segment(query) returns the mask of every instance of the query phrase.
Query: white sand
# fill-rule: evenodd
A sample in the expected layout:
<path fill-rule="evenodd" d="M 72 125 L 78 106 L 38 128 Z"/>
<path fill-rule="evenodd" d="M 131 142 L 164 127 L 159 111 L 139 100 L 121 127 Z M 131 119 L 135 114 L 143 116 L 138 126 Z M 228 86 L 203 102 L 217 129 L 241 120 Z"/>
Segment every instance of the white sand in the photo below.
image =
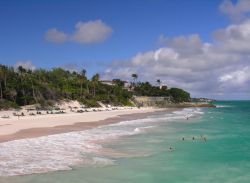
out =
<path fill-rule="evenodd" d="M 144 113 L 158 111 L 159 109 L 149 108 L 145 108 L 137 109 L 139 108 L 134 108 L 132 109 L 122 109 L 107 111 L 90 112 L 78 113 L 71 112 L 66 109 L 67 114 L 46 114 L 42 115 L 30 116 L 26 114 L 25 115 L 24 117 L 20 117 L 14 116 L 12 115 L 14 111 L 2 111 L 0 112 L 0 116 L 8 115 L 11 118 L 3 119 L 5 118 L 0 118 L 0 135 L 8 135 L 13 134 L 21 130 L 35 128 L 52 127 L 64 125 L 72 125 L 76 123 L 93 122 L 108 119 L 108 118 L 119 117 L 119 115 L 123 115 L 140 113 Z M 16 112 L 19 113 L 21 112 Z"/>

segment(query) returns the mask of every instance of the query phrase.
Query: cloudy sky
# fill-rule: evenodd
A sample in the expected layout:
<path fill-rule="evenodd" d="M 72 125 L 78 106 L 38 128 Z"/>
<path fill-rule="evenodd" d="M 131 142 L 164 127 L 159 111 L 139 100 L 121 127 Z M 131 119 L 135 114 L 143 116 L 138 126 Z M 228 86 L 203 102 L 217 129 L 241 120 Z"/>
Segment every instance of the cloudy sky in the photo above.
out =
<path fill-rule="evenodd" d="M 131 73 L 137 73 L 141 81 L 149 81 L 153 83 L 158 79 L 170 87 L 180 87 L 190 92 L 193 97 L 207 97 L 219 99 L 250 99 L 250 0 L 219 0 L 205 1 L 191 0 L 187 1 L 179 0 L 172 1 L 158 0 L 145 0 L 125 1 L 109 0 L 103 1 L 99 0 L 76 0 L 72 1 L 60 0 L 44 0 L 39 2 L 30 0 L 0 0 L 0 63 L 14 66 L 22 65 L 28 68 L 44 68 L 63 67 L 70 70 L 87 69 L 89 76 L 98 72 L 104 79 L 117 78 L 131 80 Z"/>

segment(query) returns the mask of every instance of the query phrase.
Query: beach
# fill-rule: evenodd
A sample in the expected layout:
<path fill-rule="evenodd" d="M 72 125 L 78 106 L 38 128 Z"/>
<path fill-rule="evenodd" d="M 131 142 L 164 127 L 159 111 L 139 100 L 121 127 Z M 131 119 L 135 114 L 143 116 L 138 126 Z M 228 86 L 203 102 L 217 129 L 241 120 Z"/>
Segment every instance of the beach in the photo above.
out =
<path fill-rule="evenodd" d="M 12 140 L 37 137 L 55 134 L 59 133 L 63 133 L 75 131 L 80 131 L 96 127 L 102 125 L 106 125 L 111 123 L 115 123 L 120 121 L 144 118 L 148 115 L 152 114 L 156 112 L 162 111 L 164 109 L 150 108 L 124 108 L 108 111 L 95 111 L 82 113 L 78 113 L 70 112 L 63 114 L 47 114 L 36 116 L 13 116 L 10 118 L 5 119 L 0 117 L 0 142 L 4 142 Z M 0 116 L 13 113 L 13 111 L 1 111 Z"/>
<path fill-rule="evenodd" d="M 96 183 L 107 182 L 120 183 L 131 182 L 135 183 L 170 182 L 180 183 L 185 182 L 248 182 L 249 178 L 248 172 L 249 168 L 249 102 L 217 102 L 217 108 L 189 108 L 174 110 L 159 111 L 154 109 L 130 109 L 133 113 L 120 110 L 91 112 L 80 114 L 68 114 L 69 116 L 106 114 L 110 112 L 111 118 L 107 118 L 98 122 L 85 122 L 67 125 L 67 131 L 54 132 L 50 135 L 43 132 L 43 136 L 13 140 L 0 143 L 0 183 L 29 183 L 33 182 L 42 183 L 46 182 L 50 183 L 55 182 L 66 183 L 72 181 L 77 182 L 91 182 Z M 60 129 L 61 126 L 47 128 L 27 129 L 19 132 L 37 130 L 46 131 L 50 129 Z M 89 127 L 80 126 L 88 123 Z M 173 150 L 169 151 L 170 146 Z"/>

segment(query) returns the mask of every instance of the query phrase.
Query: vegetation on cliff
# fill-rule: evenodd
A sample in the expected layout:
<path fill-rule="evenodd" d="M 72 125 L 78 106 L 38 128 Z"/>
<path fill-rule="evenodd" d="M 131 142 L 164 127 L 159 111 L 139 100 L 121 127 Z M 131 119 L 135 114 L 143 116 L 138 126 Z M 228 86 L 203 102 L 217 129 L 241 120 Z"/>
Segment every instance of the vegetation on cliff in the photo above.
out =
<path fill-rule="evenodd" d="M 39 103 L 43 105 L 51 105 L 55 101 L 68 99 L 69 100 L 77 100 L 88 106 L 98 106 L 98 100 L 106 104 L 119 105 L 132 105 L 130 101 L 133 95 L 154 96 L 170 96 L 174 102 L 182 102 L 190 100 L 190 94 L 180 89 L 174 88 L 169 89 L 165 88 L 160 88 L 156 86 L 152 86 L 149 82 L 137 82 L 138 75 L 134 73 L 132 83 L 130 89 L 126 89 L 124 86 L 124 82 L 118 79 L 113 80 L 113 84 L 111 85 L 104 84 L 100 81 L 99 74 L 95 74 L 90 80 L 86 76 L 86 70 L 83 69 L 81 72 L 71 72 L 58 67 L 51 70 L 40 69 L 34 70 L 25 69 L 21 65 L 17 68 L 0 65 L 0 109 L 3 108 L 16 107 L 31 104 Z"/>
<path fill-rule="evenodd" d="M 50 105 L 54 101 L 65 99 L 80 101 L 88 106 L 98 106 L 97 100 L 108 104 L 119 105 L 132 105 L 128 100 L 132 97 L 132 93 L 124 89 L 118 85 L 111 85 L 113 86 L 102 84 L 99 80 L 99 75 L 97 74 L 93 76 L 89 81 L 86 76 L 86 71 L 82 70 L 80 73 L 67 71 L 61 68 L 55 68 L 51 70 L 37 69 L 39 70 L 28 70 L 20 66 L 16 68 L 0 65 L 0 108 L 4 108 L 20 106 L 30 104 L 39 103 L 43 105 Z"/>
<path fill-rule="evenodd" d="M 181 89 L 177 88 L 173 88 L 167 89 L 167 87 L 165 87 L 159 88 L 161 87 L 151 85 L 149 82 L 144 82 L 146 83 L 138 83 L 134 88 L 134 94 L 140 96 L 153 96 L 170 97 L 172 101 L 173 102 L 177 103 L 184 102 L 190 102 L 190 94 L 187 92 Z"/>

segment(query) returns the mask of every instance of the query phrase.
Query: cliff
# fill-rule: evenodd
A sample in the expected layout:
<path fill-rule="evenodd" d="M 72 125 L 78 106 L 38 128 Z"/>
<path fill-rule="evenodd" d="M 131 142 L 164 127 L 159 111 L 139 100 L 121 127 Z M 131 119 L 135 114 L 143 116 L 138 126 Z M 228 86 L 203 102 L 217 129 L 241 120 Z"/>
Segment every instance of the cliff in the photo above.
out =
<path fill-rule="evenodd" d="M 211 103 L 207 102 L 191 102 L 179 103 L 175 103 L 173 102 L 171 97 L 156 97 L 138 96 L 134 96 L 132 99 L 133 102 L 136 106 L 141 107 L 151 107 L 168 108 L 177 108 L 194 107 L 217 107 Z"/>

